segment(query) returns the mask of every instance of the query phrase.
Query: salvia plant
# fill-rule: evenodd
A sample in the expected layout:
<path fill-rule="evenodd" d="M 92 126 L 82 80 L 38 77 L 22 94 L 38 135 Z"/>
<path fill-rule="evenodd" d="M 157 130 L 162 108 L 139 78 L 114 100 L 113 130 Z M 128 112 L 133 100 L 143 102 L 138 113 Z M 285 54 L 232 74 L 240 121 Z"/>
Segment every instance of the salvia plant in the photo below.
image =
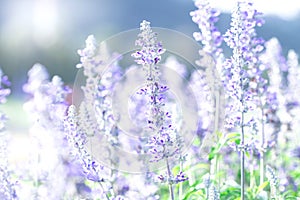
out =
<path fill-rule="evenodd" d="M 13 173 L 10 169 L 10 167 L 7 154 L 8 154 L 8 140 L 9 138 L 7 133 L 6 132 L 6 123 L 7 119 L 6 115 L 2 112 L 0 113 L 1 119 L 1 123 L 0 121 L 1 126 L 0 131 L 1 129 L 0 138 L 0 195 L 1 199 L 17 199 L 17 195 L 16 190 L 17 183 L 14 179 L 13 181 L 12 173 Z M 7 97 L 10 93 L 11 92 L 9 88 L 10 84 L 10 83 L 7 76 L 3 74 L 2 69 L 0 69 L 0 89 L 1 95 L 0 100 L 1 104 L 5 103 L 7 99 L 6 100 Z"/>
<path fill-rule="evenodd" d="M 165 99 L 167 98 L 166 94 L 168 87 L 159 81 L 160 70 L 158 64 L 161 60 L 161 56 L 165 51 L 163 48 L 161 43 L 157 41 L 156 34 L 151 30 L 150 23 L 144 20 L 141 24 L 140 28 L 141 32 L 138 39 L 135 41 L 137 46 L 141 47 L 141 50 L 135 52 L 132 56 L 136 58 L 136 63 L 142 66 L 146 72 L 146 86 L 140 89 L 140 93 L 148 97 L 147 105 L 149 106 L 146 113 L 149 131 L 155 136 L 152 136 L 147 144 L 149 147 L 149 151 L 153 156 L 150 162 L 158 162 L 162 160 L 166 163 L 166 174 L 162 174 L 158 177 L 162 182 L 166 182 L 169 186 L 170 198 L 173 200 L 174 196 L 173 185 L 188 179 L 182 171 L 174 177 L 171 171 L 170 160 L 173 157 L 180 157 L 181 153 L 181 145 L 180 137 L 177 133 L 178 130 L 172 122 L 172 116 L 170 111 L 166 111 Z"/>
<path fill-rule="evenodd" d="M 113 200 L 156 200 L 160 199 L 183 200 L 203 199 L 216 200 L 237 200 L 300 199 L 300 153 L 299 138 L 300 110 L 299 93 L 300 71 L 298 54 L 292 49 L 285 56 L 279 41 L 275 37 L 265 41 L 255 31 L 264 24 L 263 16 L 250 0 L 238 1 L 232 12 L 230 26 L 224 34 L 217 28 L 220 12 L 205 0 L 195 0 L 195 10 L 189 13 L 199 30 L 191 35 L 198 46 L 197 59 L 190 63 L 168 51 L 168 42 L 160 41 L 160 32 L 152 28 L 149 21 L 142 21 L 132 45 L 136 48 L 124 54 L 112 51 L 109 43 L 99 43 L 93 35 L 87 37 L 84 48 L 78 50 L 79 64 L 75 66 L 79 73 L 73 86 L 67 86 L 59 76 L 51 77 L 44 65 L 36 64 L 28 71 L 28 79 L 22 88 L 28 97 L 23 107 L 30 119 L 29 137 L 31 146 L 28 159 L 19 164 L 9 158 L 10 149 L 9 145 L 13 138 L 6 128 L 6 121 L 10 118 L 0 112 L 0 199 L 90 199 Z M 187 112 L 178 101 L 183 93 L 188 99 L 195 114 L 197 124 L 191 142 L 186 141 L 189 132 L 182 128 L 188 124 L 182 113 Z M 0 103 L 4 104 L 10 92 L 8 78 L 0 70 Z M 175 89 L 184 91 L 181 95 L 174 94 Z M 228 45 L 230 52 L 225 51 L 222 45 Z M 173 76 L 171 72 L 175 72 L 179 76 Z M 194 106 L 192 100 L 197 101 Z"/>

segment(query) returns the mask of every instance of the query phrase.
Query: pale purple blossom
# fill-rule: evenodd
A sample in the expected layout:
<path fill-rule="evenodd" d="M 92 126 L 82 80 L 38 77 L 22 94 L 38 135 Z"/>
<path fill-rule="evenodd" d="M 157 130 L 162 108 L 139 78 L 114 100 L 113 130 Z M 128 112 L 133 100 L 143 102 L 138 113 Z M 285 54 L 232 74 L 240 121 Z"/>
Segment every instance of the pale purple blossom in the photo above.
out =
<path fill-rule="evenodd" d="M 5 131 L 5 124 L 7 120 L 7 118 L 5 114 L 1 112 L 0 113 L 0 199 L 17 199 L 16 187 L 16 183 L 12 178 L 12 172 L 10 169 L 10 163 L 9 165 L 7 154 L 8 156 L 8 139 L 7 134 L 3 131 Z M 2 104 L 6 102 L 6 98 L 10 93 L 10 89 L 6 87 L 10 86 L 10 83 L 7 76 L 3 74 L 2 70 L 0 68 L 0 104 Z"/>
<path fill-rule="evenodd" d="M 150 139 L 148 145 L 150 147 L 149 151 L 154 155 L 152 161 L 157 162 L 161 160 L 166 159 L 180 153 L 180 146 L 176 142 L 178 136 L 176 136 L 176 127 L 172 123 L 172 119 L 171 113 L 165 110 L 165 105 L 167 102 L 167 97 L 166 92 L 170 89 L 166 86 L 162 85 L 159 81 L 160 70 L 158 65 L 157 65 L 161 58 L 161 55 L 164 51 L 161 43 L 157 41 L 156 34 L 151 31 L 150 22 L 142 21 L 140 29 L 141 31 L 135 45 L 141 47 L 141 49 L 131 55 L 136 58 L 137 58 L 136 63 L 142 65 L 146 72 L 146 77 L 147 85 L 143 88 L 140 89 L 139 94 L 144 95 L 147 99 L 148 110 L 146 114 L 147 116 L 147 125 L 150 132 L 154 135 Z"/>
<path fill-rule="evenodd" d="M 199 51 L 200 60 L 195 60 L 200 69 L 194 70 L 190 79 L 190 84 L 192 88 L 198 104 L 199 125 L 198 132 L 201 132 L 202 137 L 211 134 L 211 136 L 218 130 L 223 129 L 223 113 L 220 111 L 223 106 L 223 96 L 224 94 L 221 82 L 224 71 L 222 68 L 222 64 L 224 60 L 223 51 L 221 47 L 224 39 L 221 33 L 218 29 L 216 25 L 219 19 L 220 12 L 212 7 L 209 1 L 196 0 L 195 5 L 198 9 L 194 11 L 190 12 L 193 21 L 197 24 L 200 31 L 193 34 L 195 40 L 201 42 L 203 49 Z"/>
<path fill-rule="evenodd" d="M 177 156 L 180 157 L 181 153 L 182 144 L 176 128 L 172 121 L 172 116 L 170 112 L 166 110 L 166 104 L 168 103 L 166 94 L 169 88 L 166 86 L 161 84 L 159 76 L 161 72 L 158 63 L 161 59 L 161 54 L 163 54 L 165 50 L 163 48 L 161 43 L 157 41 L 156 33 L 153 33 L 149 22 L 144 20 L 140 25 L 141 33 L 137 36 L 139 37 L 136 41 L 136 46 L 142 48 L 131 55 L 136 58 L 136 63 L 142 66 L 146 73 L 146 86 L 140 89 L 139 93 L 145 96 L 147 100 L 148 111 L 145 113 L 147 117 L 148 134 L 150 138 L 147 145 L 149 148 L 148 150 L 152 156 L 150 162 L 154 162 L 165 161 L 167 169 L 167 181 L 169 184 L 170 199 L 174 200 L 174 194 L 172 184 L 174 184 L 172 177 L 173 177 L 170 166 L 169 160 Z M 178 178 L 177 181 L 186 181 L 185 177 L 182 173 Z M 184 177 L 180 180 L 181 175 Z"/>
<path fill-rule="evenodd" d="M 261 13 L 254 9 L 252 2 L 245 2 L 238 2 L 237 6 L 232 14 L 232 18 L 231 27 L 224 36 L 224 40 L 233 51 L 233 56 L 224 63 L 224 67 L 227 71 L 225 74 L 226 76 L 223 81 L 226 88 L 227 94 L 231 99 L 227 108 L 227 127 L 229 128 L 249 126 L 253 126 L 253 118 L 245 119 L 242 113 L 246 113 L 255 109 L 254 96 L 256 94 L 253 88 L 255 85 L 252 78 L 257 71 L 257 66 L 259 53 L 263 50 L 262 44 L 263 40 L 256 37 L 255 26 L 261 26 L 263 22 L 259 17 Z"/>
<path fill-rule="evenodd" d="M 20 171 L 26 171 L 26 175 L 23 175 L 23 179 L 29 178 L 34 184 L 39 183 L 39 186 L 34 188 L 28 198 L 42 198 L 55 199 L 64 194 L 67 189 L 72 185 L 75 185 L 77 180 L 73 178 L 78 176 L 68 172 L 70 171 L 68 163 L 69 159 L 66 149 L 66 142 L 64 132 L 63 120 L 69 103 L 67 98 L 71 91 L 69 87 L 64 85 L 62 79 L 58 76 L 54 76 L 49 80 L 49 75 L 45 67 L 40 64 L 36 64 L 28 71 L 28 81 L 23 87 L 24 92 L 26 92 L 30 98 L 24 105 L 24 109 L 28 112 L 32 120 L 32 126 L 30 130 L 30 135 L 32 143 L 32 147 L 31 158 L 29 163 L 35 167 L 26 166 Z M 24 182 L 22 182 L 22 188 L 24 188 Z M 43 152 L 39 150 L 43 148 Z"/>
<path fill-rule="evenodd" d="M 222 53 L 222 49 L 220 47 L 223 41 L 223 37 L 222 35 L 215 25 L 216 23 L 219 19 L 220 12 L 217 10 L 211 7 L 209 1 L 205 0 L 204 1 L 200 0 L 196 0 L 198 1 L 195 1 L 195 5 L 198 9 L 194 11 L 190 12 L 190 14 L 192 17 L 193 22 L 197 24 L 200 31 L 201 32 L 194 32 L 194 34 L 193 35 L 196 41 L 200 41 L 203 45 L 203 50 L 211 55 L 215 55 L 217 57 Z"/>
<path fill-rule="evenodd" d="M 95 162 L 85 148 L 85 145 L 87 141 L 87 136 L 83 130 L 79 127 L 79 123 L 76 108 L 73 104 L 68 109 L 67 117 L 66 118 L 64 122 L 65 132 L 68 142 L 71 148 L 71 154 L 75 159 L 75 161 L 78 161 L 81 165 L 84 173 L 87 178 L 88 179 L 96 182 L 100 182 L 104 181 L 102 173 L 103 167 Z"/>
<path fill-rule="evenodd" d="M 158 42 L 156 36 L 157 34 L 153 32 L 150 26 L 150 22 L 144 20 L 140 25 L 140 34 L 137 36 L 139 37 L 136 41 L 135 45 L 142 48 L 131 55 L 135 58 L 136 58 L 136 63 L 143 66 L 144 69 L 147 73 L 147 80 L 152 81 L 156 81 L 156 79 L 160 73 L 160 72 L 159 68 L 157 64 L 160 62 L 161 58 L 161 53 L 162 55 L 165 51 L 162 46 L 161 42 Z"/>
<path fill-rule="evenodd" d="M 51 126 L 60 130 L 62 130 L 62 121 L 69 103 L 66 100 L 71 91 L 69 87 L 64 85 L 64 84 L 59 76 L 53 76 L 52 80 L 49 80 L 49 76 L 47 70 L 43 65 L 39 64 L 35 64 L 28 72 L 28 81 L 23 87 L 24 92 L 25 92 L 31 96 L 31 99 L 24 104 L 24 109 L 30 113 L 31 113 L 33 120 L 45 128 L 49 128 Z M 52 111 L 55 110 L 55 112 Z"/>
<path fill-rule="evenodd" d="M 117 132 L 113 131 L 118 119 L 113 115 L 112 106 L 112 96 L 115 85 L 119 80 L 122 72 L 118 64 L 120 57 L 118 54 L 109 52 L 105 43 L 98 44 L 94 36 L 90 35 L 86 40 L 86 48 L 77 51 L 79 52 L 81 64 L 77 66 L 83 69 L 83 74 L 86 79 L 85 84 L 82 88 L 84 95 L 84 99 L 80 106 L 80 125 L 87 135 L 92 135 L 103 134 L 107 136 L 111 143 L 117 144 L 118 142 L 117 135 L 112 135 Z"/>

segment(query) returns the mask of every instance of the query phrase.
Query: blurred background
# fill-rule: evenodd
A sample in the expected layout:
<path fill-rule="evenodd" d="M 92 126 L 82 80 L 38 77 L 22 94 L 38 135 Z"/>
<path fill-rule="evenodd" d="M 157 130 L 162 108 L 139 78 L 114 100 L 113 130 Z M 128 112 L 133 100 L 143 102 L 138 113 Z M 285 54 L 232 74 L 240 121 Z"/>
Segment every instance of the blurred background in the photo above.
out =
<path fill-rule="evenodd" d="M 75 67 L 79 60 L 76 50 L 84 47 L 86 37 L 90 34 L 94 34 L 98 41 L 102 41 L 111 36 L 120 32 L 139 27 L 140 22 L 145 19 L 151 22 L 153 27 L 160 27 L 172 29 L 179 31 L 191 37 L 193 32 L 197 30 L 197 25 L 192 22 L 189 12 L 196 9 L 192 0 L 103 0 L 26 0 L 0 0 L 0 66 L 9 77 L 12 83 L 12 94 L 10 98 L 23 102 L 27 99 L 22 90 L 22 85 L 26 82 L 27 76 L 27 71 L 36 63 L 40 63 L 48 68 L 50 75 L 59 74 L 67 84 L 72 84 L 77 71 Z M 300 27 L 300 4 L 296 1 L 289 0 L 281 1 L 278 0 L 272 1 L 272 5 L 267 4 L 268 0 L 261 0 L 256 2 L 257 8 L 266 14 L 264 26 L 257 30 L 260 36 L 267 40 L 273 37 L 277 37 L 283 47 L 283 51 L 285 55 L 289 49 L 294 49 L 299 55 L 300 51 L 300 41 L 299 37 Z M 230 12 L 234 5 L 234 0 L 213 0 L 212 4 L 223 11 L 218 24 L 219 28 L 223 34 L 230 25 Z M 21 104 L 16 104 L 13 109 L 18 105 L 21 110 Z"/>
<path fill-rule="evenodd" d="M 102 41 L 109 37 L 122 31 L 138 28 L 141 21 L 145 19 L 151 22 L 153 26 L 173 29 L 184 33 L 190 37 L 194 31 L 197 31 L 197 26 L 192 21 L 188 13 L 195 9 L 192 0 L 153 0 L 149 1 L 143 0 L 90 0 L 86 1 L 80 0 L 66 0 L 62 1 L 56 0 L 0 0 L 0 66 L 9 77 L 13 84 L 13 96 L 22 96 L 22 86 L 26 81 L 28 69 L 35 63 L 39 62 L 47 67 L 51 75 L 56 74 L 60 75 L 66 83 L 70 83 L 74 80 L 76 72 L 75 66 L 79 61 L 79 57 L 77 54 L 77 49 L 84 47 L 86 37 L 90 34 L 94 34 L 98 41 Z M 266 13 L 265 18 L 266 22 L 264 26 L 257 31 L 266 40 L 272 37 L 277 37 L 283 46 L 284 54 L 289 49 L 295 49 L 299 54 L 300 50 L 300 41 L 299 37 L 300 27 L 300 14 L 298 13 L 299 7 L 297 1 L 272 1 L 272 5 L 266 4 L 266 0 L 256 2 L 259 9 Z M 223 34 L 229 26 L 230 22 L 230 11 L 234 5 L 234 0 L 225 1 L 219 0 L 215 0 L 211 2 L 218 8 L 222 9 L 223 13 L 218 25 Z"/>

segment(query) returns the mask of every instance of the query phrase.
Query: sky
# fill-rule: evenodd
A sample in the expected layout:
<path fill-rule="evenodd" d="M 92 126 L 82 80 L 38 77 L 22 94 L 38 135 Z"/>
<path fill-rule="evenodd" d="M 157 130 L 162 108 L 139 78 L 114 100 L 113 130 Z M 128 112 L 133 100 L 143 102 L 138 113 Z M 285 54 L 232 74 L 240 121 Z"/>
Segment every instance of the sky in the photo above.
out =
<path fill-rule="evenodd" d="M 265 14 L 270 15 L 276 15 L 281 18 L 287 20 L 289 20 L 295 17 L 300 14 L 300 1 L 298 0 L 253 0 L 254 4 L 257 9 Z M 237 0 L 211 0 L 211 4 L 215 7 L 224 11 L 229 12 L 230 12 L 232 8 L 233 8 L 236 1 Z"/>

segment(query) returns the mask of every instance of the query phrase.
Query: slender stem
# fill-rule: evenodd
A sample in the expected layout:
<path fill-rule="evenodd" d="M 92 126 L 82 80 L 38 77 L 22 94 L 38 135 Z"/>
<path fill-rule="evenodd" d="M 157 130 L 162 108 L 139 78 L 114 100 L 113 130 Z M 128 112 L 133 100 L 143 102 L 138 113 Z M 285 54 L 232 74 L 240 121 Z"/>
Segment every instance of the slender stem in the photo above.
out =
<path fill-rule="evenodd" d="M 214 133 L 216 134 L 219 128 L 219 116 L 220 100 L 220 94 L 219 85 L 216 85 L 217 89 L 217 91 L 215 93 L 215 115 L 214 119 L 215 119 L 214 129 Z M 215 172 L 213 173 L 217 174 L 219 171 L 219 152 L 214 159 L 215 159 Z M 218 186 L 220 185 L 220 177 L 219 175 Z M 219 186 L 218 189 L 220 189 Z"/>
<path fill-rule="evenodd" d="M 241 140 L 241 146 L 242 148 L 240 152 L 240 160 L 241 164 L 240 162 L 241 168 L 241 200 L 244 200 L 245 198 L 245 157 L 244 140 L 244 110 L 242 113 L 242 117 L 241 134 L 240 138 Z"/>
<path fill-rule="evenodd" d="M 182 198 L 183 188 L 183 184 L 181 181 L 179 184 L 179 198 L 177 199 L 181 200 Z M 183 162 L 184 161 L 180 160 L 180 171 L 183 171 Z"/>
<path fill-rule="evenodd" d="M 265 158 L 264 151 L 265 136 L 264 129 L 264 111 L 261 99 L 260 97 L 261 111 L 261 123 L 262 127 L 261 134 L 261 143 L 260 160 L 260 185 L 262 185 L 264 181 L 264 156 Z"/>
<path fill-rule="evenodd" d="M 169 182 L 169 191 L 171 200 L 174 200 L 174 193 L 173 189 L 172 184 L 173 183 Z M 171 172 L 169 164 L 168 158 L 166 158 L 167 169 L 168 177 L 171 178 Z"/>
<path fill-rule="evenodd" d="M 216 158 L 215 156 L 212 160 L 211 158 L 210 165 L 210 178 L 214 180 L 215 178 L 215 162 Z"/>
<path fill-rule="evenodd" d="M 105 195 L 106 199 L 109 200 L 109 198 L 108 194 L 104 191 L 104 186 L 103 188 L 102 182 L 98 181 L 100 182 L 98 182 L 102 190 Z"/>
<path fill-rule="evenodd" d="M 214 93 L 215 106 L 214 119 L 214 129 L 213 133 L 216 134 L 217 134 L 219 123 L 219 111 L 220 97 L 219 90 L 216 90 Z M 218 171 L 218 155 L 214 155 L 216 156 L 212 159 L 211 160 L 209 164 L 210 164 L 210 175 L 215 182 L 215 177 Z M 216 86 L 215 84 L 214 86 Z"/>
<path fill-rule="evenodd" d="M 215 93 L 215 112 L 214 121 L 215 119 L 214 128 L 214 132 L 215 134 L 217 130 L 218 132 L 219 126 L 219 116 L 220 100 L 220 93 L 219 88 L 217 85 L 218 89 Z"/>
<path fill-rule="evenodd" d="M 220 171 L 220 155 L 217 155 L 217 165 L 216 163 L 217 169 L 215 170 L 219 173 Z M 218 174 L 218 190 L 220 190 L 221 177 L 220 174 Z"/>
<path fill-rule="evenodd" d="M 241 200 L 245 200 L 245 139 L 244 126 L 245 128 L 244 118 L 245 110 L 244 105 L 245 107 L 244 93 L 242 93 L 240 97 L 239 96 L 239 100 L 242 104 L 241 119 L 241 126 L 240 145 L 241 146 L 240 153 L 240 171 L 241 175 L 240 179 L 241 189 Z M 243 66 L 242 61 L 241 52 L 242 52 L 240 48 L 238 48 L 238 57 L 237 62 L 238 60 L 238 65 L 241 71 L 243 70 L 242 67 Z M 242 76 L 240 79 L 240 88 L 243 92 L 244 90 L 244 87 L 243 78 Z"/>
<path fill-rule="evenodd" d="M 254 161 L 253 154 L 251 154 L 250 170 L 250 188 L 254 188 L 255 184 L 255 180 L 254 169 Z"/>

